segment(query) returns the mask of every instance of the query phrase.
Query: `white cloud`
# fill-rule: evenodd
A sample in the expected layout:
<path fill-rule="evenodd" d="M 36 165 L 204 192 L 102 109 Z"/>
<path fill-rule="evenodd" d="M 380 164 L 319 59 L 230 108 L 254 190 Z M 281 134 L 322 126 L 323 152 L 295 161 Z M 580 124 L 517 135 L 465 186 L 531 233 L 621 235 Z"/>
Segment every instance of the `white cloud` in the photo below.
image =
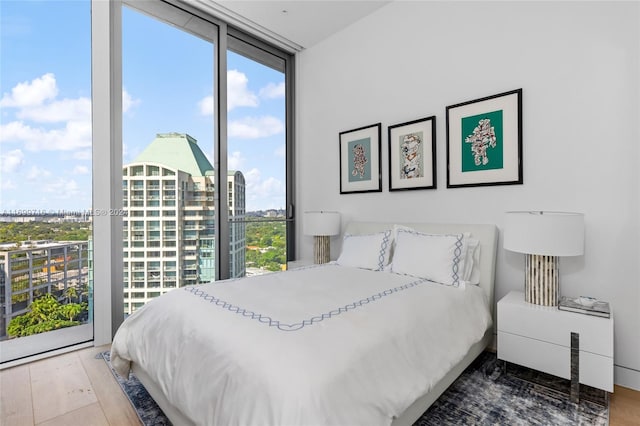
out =
<path fill-rule="evenodd" d="M 90 171 L 88 167 L 86 166 L 81 165 L 77 165 L 73 168 L 72 173 L 76 175 L 80 175 L 89 174 Z"/>
<path fill-rule="evenodd" d="M 77 160 L 91 160 L 92 158 L 92 152 L 89 148 L 88 150 L 78 150 L 74 152 L 72 157 Z"/>
<path fill-rule="evenodd" d="M 80 190 L 79 186 L 75 180 L 71 179 L 67 179 L 57 176 L 52 179 L 45 181 L 42 187 L 43 191 L 47 193 L 55 194 L 53 198 L 62 199 L 66 199 L 73 198 L 77 197 L 82 194 Z"/>
<path fill-rule="evenodd" d="M 3 191 L 16 189 L 17 187 L 17 185 L 11 180 L 3 178 L 0 183 L 0 189 L 4 190 Z"/>
<path fill-rule="evenodd" d="M 213 96 L 207 96 L 198 102 L 198 107 L 200 111 L 201 115 L 213 115 L 214 109 L 214 101 Z"/>
<path fill-rule="evenodd" d="M 91 100 L 87 98 L 81 97 L 76 99 L 64 99 L 37 106 L 24 108 L 15 115 L 19 118 L 40 123 L 52 123 L 70 121 L 82 121 L 91 122 Z"/>
<path fill-rule="evenodd" d="M 286 91 L 285 84 L 286 83 L 282 82 L 277 84 L 275 83 L 271 83 L 259 90 L 259 97 L 267 99 L 271 99 L 284 98 Z"/>
<path fill-rule="evenodd" d="M 33 152 L 58 150 L 63 151 L 78 151 L 79 149 L 91 147 L 91 99 L 83 97 L 55 100 L 58 93 L 55 76 L 51 72 L 31 81 L 17 84 L 12 90 L 10 94 L 4 94 L 0 104 L 5 107 L 14 107 L 19 108 L 15 115 L 19 119 L 0 125 L 0 142 L 7 143 L 19 143 L 26 149 Z M 61 127 L 51 128 L 51 123 L 61 123 Z"/>
<path fill-rule="evenodd" d="M 15 121 L 4 125 L 0 125 L 0 142 L 19 142 L 23 143 L 26 149 L 30 151 L 57 150 L 65 151 L 91 147 L 91 121 L 71 121 L 67 122 L 64 128 L 49 130 L 29 126 L 20 121 Z"/>
<path fill-rule="evenodd" d="M 283 98 L 285 95 L 286 90 L 284 82 L 278 83 L 270 83 L 260 89 L 258 96 L 248 88 L 248 84 L 249 80 L 245 74 L 237 70 L 229 70 L 227 74 L 227 108 L 229 111 L 238 107 L 259 107 L 259 98 L 270 99 Z M 201 115 L 213 115 L 214 111 L 214 98 L 211 94 L 201 99 L 198 103 L 198 108 Z"/>
<path fill-rule="evenodd" d="M 227 74 L 227 110 L 231 110 L 237 107 L 256 107 L 260 104 L 257 96 L 248 89 L 248 79 L 245 74 L 236 70 L 229 70 Z M 198 101 L 198 108 L 201 115 L 213 115 L 214 111 L 214 98 L 211 94 Z"/>
<path fill-rule="evenodd" d="M 142 101 L 139 99 L 134 99 L 131 95 L 131 94 L 127 92 L 125 88 L 123 88 L 122 97 L 122 103 L 123 103 L 122 107 L 123 113 L 127 113 L 132 108 L 139 105 Z"/>
<path fill-rule="evenodd" d="M 27 180 L 34 181 L 41 179 L 50 177 L 51 176 L 51 172 L 47 171 L 49 170 L 39 168 L 34 165 L 30 169 L 27 173 L 26 176 Z"/>
<path fill-rule="evenodd" d="M 249 210 L 260 208 L 283 208 L 285 204 L 285 186 L 283 182 L 273 177 L 262 179 L 261 172 L 257 168 L 253 168 L 245 173 L 247 208 Z"/>
<path fill-rule="evenodd" d="M 54 74 L 48 73 L 41 77 L 34 79 L 30 82 L 23 82 L 18 84 L 12 89 L 10 94 L 5 93 L 0 101 L 0 107 L 32 107 L 41 105 L 47 100 L 55 98 L 58 94 L 58 90 Z"/>
<path fill-rule="evenodd" d="M 271 196 L 282 196 L 285 192 L 284 187 L 281 181 L 273 177 L 269 177 L 258 185 L 258 189 L 256 192 L 260 194 L 268 194 Z"/>
<path fill-rule="evenodd" d="M 260 117 L 246 117 L 240 120 L 231 121 L 228 126 L 228 134 L 230 137 L 234 137 L 246 139 L 254 139 L 266 137 L 282 133 L 284 132 L 284 124 L 278 118 L 271 116 L 264 116 Z"/>
<path fill-rule="evenodd" d="M 242 170 L 245 162 L 245 158 L 243 157 L 241 152 L 237 151 L 234 151 L 228 158 L 227 163 L 228 161 L 227 168 L 230 170 Z"/>
<path fill-rule="evenodd" d="M 0 156 L 0 171 L 3 173 L 11 173 L 17 170 L 23 162 L 24 154 L 20 149 L 17 149 L 7 152 Z"/>
<path fill-rule="evenodd" d="M 228 110 L 243 106 L 252 107 L 258 106 L 258 99 L 256 95 L 248 89 L 248 79 L 245 74 L 236 70 L 229 70 L 227 74 L 227 94 Z"/>
<path fill-rule="evenodd" d="M 246 186 L 254 185 L 261 180 L 261 172 L 257 168 L 253 168 L 244 173 L 245 181 Z"/>

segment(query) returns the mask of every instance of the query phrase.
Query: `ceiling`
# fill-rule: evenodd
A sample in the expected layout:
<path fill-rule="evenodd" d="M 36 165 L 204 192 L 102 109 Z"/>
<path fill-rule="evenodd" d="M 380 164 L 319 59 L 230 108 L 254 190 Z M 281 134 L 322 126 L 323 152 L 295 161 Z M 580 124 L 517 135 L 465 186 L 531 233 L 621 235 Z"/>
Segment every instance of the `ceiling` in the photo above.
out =
<path fill-rule="evenodd" d="M 390 2 L 386 1 L 353 0 L 349 1 L 337 0 L 324 1 L 312 0 L 280 1 L 262 0 L 235 0 L 223 1 L 210 2 L 216 10 L 240 20 L 256 28 L 261 29 L 263 33 L 281 38 L 296 45 L 296 50 L 311 47 L 334 33 L 339 31 Z"/>

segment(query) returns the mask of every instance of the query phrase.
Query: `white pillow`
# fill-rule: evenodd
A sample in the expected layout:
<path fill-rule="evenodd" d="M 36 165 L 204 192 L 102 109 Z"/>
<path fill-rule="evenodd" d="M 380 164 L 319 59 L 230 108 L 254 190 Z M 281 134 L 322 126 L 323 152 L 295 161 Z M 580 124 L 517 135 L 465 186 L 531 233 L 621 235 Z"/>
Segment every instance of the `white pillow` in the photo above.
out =
<path fill-rule="evenodd" d="M 464 258 L 467 250 L 464 234 L 427 234 L 398 228 L 395 244 L 395 249 L 392 266 L 392 272 L 405 275 L 409 275 L 427 279 L 434 282 L 458 287 L 463 279 L 464 271 Z"/>
<path fill-rule="evenodd" d="M 464 272 L 462 278 L 467 284 L 479 285 L 480 281 L 480 269 L 479 265 L 480 253 L 480 244 L 479 240 L 472 238 L 465 238 L 467 248 L 464 260 Z"/>
<path fill-rule="evenodd" d="M 462 257 L 461 264 L 463 264 L 460 280 L 465 282 L 467 284 L 479 285 L 480 279 L 480 272 L 479 265 L 480 251 L 479 240 L 471 238 L 471 232 L 464 232 L 463 235 L 466 248 L 465 252 Z M 399 230 L 421 233 L 421 232 L 407 226 L 395 224 L 393 230 L 393 236 L 392 253 L 394 253 Z M 389 266 L 388 267 L 390 271 L 392 269 L 393 257 Z"/>
<path fill-rule="evenodd" d="M 378 233 L 362 235 L 353 235 L 347 234 L 344 236 L 341 253 L 337 260 L 338 265 L 357 267 L 377 271 L 382 271 L 389 262 L 391 243 L 391 230 Z"/>

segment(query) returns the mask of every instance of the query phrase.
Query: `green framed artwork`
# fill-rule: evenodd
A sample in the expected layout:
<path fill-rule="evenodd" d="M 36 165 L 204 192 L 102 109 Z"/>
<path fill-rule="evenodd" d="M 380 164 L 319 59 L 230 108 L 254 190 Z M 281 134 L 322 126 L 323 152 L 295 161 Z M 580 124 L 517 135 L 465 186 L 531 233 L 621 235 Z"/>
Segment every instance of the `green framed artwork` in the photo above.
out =
<path fill-rule="evenodd" d="M 436 135 L 435 116 L 431 116 L 404 123 L 388 126 L 389 160 L 389 191 L 417 189 L 436 189 Z"/>
<path fill-rule="evenodd" d="M 446 107 L 447 157 L 447 188 L 460 187 L 523 184 L 522 153 L 522 88 L 507 92 Z"/>
<path fill-rule="evenodd" d="M 371 125 L 339 133 L 340 155 L 340 194 L 364 192 L 381 192 L 381 159 L 380 155 L 381 139 L 381 123 Z"/>

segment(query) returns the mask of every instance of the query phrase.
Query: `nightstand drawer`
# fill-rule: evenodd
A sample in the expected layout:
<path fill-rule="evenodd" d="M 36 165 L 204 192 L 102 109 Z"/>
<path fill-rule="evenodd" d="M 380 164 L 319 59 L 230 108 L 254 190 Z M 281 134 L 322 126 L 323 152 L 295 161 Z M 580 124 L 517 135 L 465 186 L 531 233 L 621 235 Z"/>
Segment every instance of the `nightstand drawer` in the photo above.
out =
<path fill-rule="evenodd" d="M 499 331 L 498 332 L 498 358 L 510 362 L 522 365 L 550 374 L 570 380 L 570 348 L 563 346 L 549 343 Z"/>
<path fill-rule="evenodd" d="M 499 303 L 497 323 L 498 332 L 500 331 L 544 341 L 569 348 L 571 332 L 579 333 L 580 337 L 580 349 L 607 357 L 613 357 L 613 320 L 606 318 L 602 318 L 583 314 L 561 311 L 554 307 L 537 306 L 523 301 L 516 303 Z"/>
<path fill-rule="evenodd" d="M 498 359 L 522 365 L 560 377 L 570 380 L 570 348 L 555 344 L 508 333 L 498 331 Z M 581 350 L 579 354 L 579 382 L 594 387 L 613 393 L 613 359 Z"/>

